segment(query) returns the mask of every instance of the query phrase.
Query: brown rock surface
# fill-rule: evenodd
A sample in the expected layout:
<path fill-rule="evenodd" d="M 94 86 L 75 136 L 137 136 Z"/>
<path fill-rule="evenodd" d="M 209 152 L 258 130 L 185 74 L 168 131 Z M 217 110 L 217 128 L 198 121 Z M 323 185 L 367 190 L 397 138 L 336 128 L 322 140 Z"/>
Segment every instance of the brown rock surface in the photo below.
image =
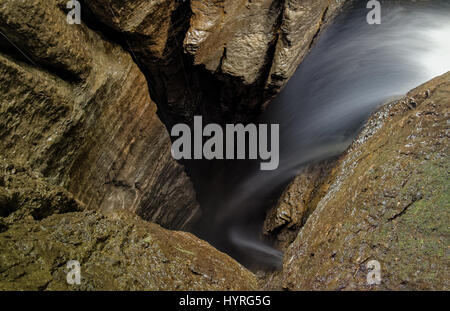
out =
<path fill-rule="evenodd" d="M 85 25 L 71 25 L 66 22 L 65 1 L 5 1 L 0 7 L 0 29 L 3 35 L 0 56 L 0 147 L 2 156 L 15 163 L 27 163 L 34 172 L 41 174 L 54 184 L 64 186 L 89 208 L 100 209 L 125 209 L 136 212 L 145 218 L 171 228 L 185 228 L 197 213 L 198 209 L 193 188 L 182 167 L 173 160 L 170 154 L 170 139 L 164 126 L 156 115 L 156 106 L 150 99 L 146 80 L 128 53 Z"/>
<path fill-rule="evenodd" d="M 83 2 L 99 22 L 103 23 L 117 31 L 123 32 L 125 38 L 117 38 L 120 40 L 126 40 L 125 44 L 129 44 L 133 43 L 131 47 L 143 54 L 145 58 L 156 59 L 162 59 L 166 58 L 168 54 L 167 47 L 171 38 L 176 32 L 172 27 L 171 17 L 180 5 L 179 1 L 173 1 L 155 0 L 151 1 L 145 0 L 134 0 L 130 1 L 116 0 L 96 0 L 94 1 L 85 1 Z"/>
<path fill-rule="evenodd" d="M 264 234 L 275 239 L 274 243 L 279 249 L 284 250 L 293 242 L 301 228 L 315 209 L 318 203 L 326 193 L 330 185 L 333 175 L 333 170 L 336 164 L 336 160 L 328 160 L 309 165 L 293 180 L 283 193 L 275 206 L 268 211 L 264 224 Z"/>
<path fill-rule="evenodd" d="M 295 71 L 327 24 L 337 13 L 346 1 L 312 0 L 286 0 L 284 2 L 279 33 L 269 74 L 267 78 L 265 88 L 268 96 L 276 94 L 283 88 Z"/>
<path fill-rule="evenodd" d="M 68 260 L 77 259 L 82 263 L 82 289 L 256 289 L 255 277 L 230 258 L 188 233 L 167 231 L 136 216 L 173 228 L 187 228 L 199 213 L 192 186 L 183 168 L 170 157 L 170 140 L 165 127 L 179 121 L 190 121 L 195 113 L 220 122 L 248 120 L 259 113 L 265 103 L 284 86 L 321 32 L 345 1 L 308 0 L 120 1 L 92 0 L 83 2 L 83 24 L 68 25 L 64 0 L 30 1 L 8 0 L 0 3 L 0 253 L 0 289 L 74 289 L 67 285 L 65 266 Z M 311 166 L 291 184 L 276 207 L 271 211 L 265 225 L 266 234 L 276 234 L 280 248 L 285 248 L 300 231 L 286 253 L 283 271 L 275 274 L 271 288 L 306 289 L 449 289 L 448 135 L 450 74 L 446 74 L 410 92 L 407 97 L 384 107 L 372 116 L 363 132 L 336 164 Z M 372 258 L 381 262 L 382 284 L 368 287 L 366 263 Z"/>
<path fill-rule="evenodd" d="M 384 106 L 371 117 L 362 132 L 352 145 L 339 159 L 329 189 L 287 250 L 281 276 L 274 276 L 272 280 L 279 280 L 282 287 L 294 290 L 320 290 L 421 289 L 449 290 L 449 259 L 448 248 L 450 241 L 448 226 L 450 221 L 449 204 L 449 124 L 450 72 L 414 89 L 404 98 Z M 369 271 L 366 265 L 371 260 L 377 260 L 381 265 L 381 285 L 368 285 L 366 279 Z"/>
<path fill-rule="evenodd" d="M 189 25 L 190 11 L 188 2 L 180 1 L 166 1 L 162 0 L 154 1 L 135 0 L 131 1 L 119 1 L 96 0 L 83 2 L 83 6 L 85 10 L 84 19 L 86 23 L 108 35 L 109 39 L 120 43 L 126 50 L 130 51 L 141 70 L 146 76 L 152 98 L 158 106 L 158 113 L 163 122 L 170 127 L 175 123 L 185 122 L 199 110 L 198 102 L 200 97 L 198 79 L 192 70 L 191 65 L 183 51 L 183 41 L 185 33 Z"/>
<path fill-rule="evenodd" d="M 81 211 L 85 208 L 67 191 L 33 175 L 27 168 L 0 162 L 0 290 L 255 290 L 257 285 L 254 275 L 228 256 L 218 251 L 207 243 L 188 233 L 165 230 L 158 225 L 145 221 L 127 211 L 100 212 L 96 211 Z M 67 263 L 72 260 L 80 261 L 81 268 L 81 284 L 69 285 L 66 280 L 68 271 Z"/>
<path fill-rule="evenodd" d="M 266 101 L 273 95 L 280 91 L 294 73 L 298 66 L 309 51 L 314 41 L 327 23 L 345 3 L 345 1 L 310 0 L 306 1 L 292 0 L 281 1 L 277 0 L 249 1 L 244 0 L 236 1 L 227 0 L 217 1 L 210 1 L 192 0 L 191 5 L 192 13 L 190 27 L 186 35 L 184 43 L 186 51 L 193 55 L 195 65 L 204 65 L 206 69 L 213 73 L 220 72 L 229 77 L 239 78 L 250 93 L 252 88 L 269 91 L 259 100 Z M 262 104 L 253 102 L 250 98 L 246 100 L 256 106 Z"/>
<path fill-rule="evenodd" d="M 253 2 L 249 1 L 210 1 L 193 0 L 190 5 L 193 12 L 190 26 L 184 41 L 185 49 L 194 56 L 194 63 L 204 65 L 210 72 L 222 71 L 223 74 L 241 78 L 245 84 L 253 84 L 264 72 L 264 67 L 267 66 L 269 49 L 275 40 L 281 7 L 281 1 L 266 0 Z"/>
<path fill-rule="evenodd" d="M 259 114 L 264 104 L 286 84 L 321 31 L 346 1 L 325 1 L 272 0 L 252 1 L 245 0 L 183 1 L 116 1 L 97 0 L 86 2 L 88 23 L 101 23 L 113 30 L 112 36 L 121 42 L 124 47 L 132 51 L 148 80 L 152 97 L 160 109 L 159 114 L 167 126 L 180 122 L 191 122 L 194 114 L 202 114 L 207 118 L 218 122 L 231 121 L 247 121 Z"/>
<path fill-rule="evenodd" d="M 8 162 L 0 158 L 0 232 L 6 231 L 10 227 L 26 219 L 39 221 L 53 214 L 57 214 L 80 211 L 84 209 L 84 205 L 73 197 L 74 196 L 62 187 L 53 185 L 41 177 L 38 173 L 30 171 L 28 167 Z"/>
<path fill-rule="evenodd" d="M 170 228 L 187 228 L 199 211 L 193 188 L 182 167 L 173 160 L 170 154 L 170 140 L 165 127 L 156 115 L 156 106 L 150 98 L 146 79 L 127 52 L 104 34 L 92 30 L 96 25 L 69 25 L 66 21 L 65 1 L 7 1 L 0 4 L 0 90 L 0 290 L 252 290 L 257 286 L 255 277 L 235 261 L 189 233 L 170 231 L 143 220 L 135 214 Z M 79 260 L 81 264 L 81 285 L 68 285 L 66 281 L 68 260 Z M 147 29 L 138 23 L 139 17 L 135 15 L 118 24 L 132 32 Z M 156 57 L 166 50 L 163 40 L 146 46 Z M 127 2 L 120 16 L 124 16 L 147 3 Z M 163 25 L 148 35 L 164 38 L 165 29 Z M 168 9 L 163 0 L 155 4 L 161 14 Z"/>

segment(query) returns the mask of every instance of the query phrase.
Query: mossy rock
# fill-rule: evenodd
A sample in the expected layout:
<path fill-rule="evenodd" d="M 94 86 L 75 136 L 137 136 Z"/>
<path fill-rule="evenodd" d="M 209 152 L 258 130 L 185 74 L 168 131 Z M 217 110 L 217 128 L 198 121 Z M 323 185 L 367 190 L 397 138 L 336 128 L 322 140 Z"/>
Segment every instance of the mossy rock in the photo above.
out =
<path fill-rule="evenodd" d="M 301 290 L 319 289 L 338 290 L 448 290 L 450 286 L 449 259 L 450 231 L 448 227 L 450 221 L 449 156 L 450 72 L 414 89 L 402 99 L 385 105 L 370 118 L 361 134 L 338 161 L 330 187 L 289 248 L 285 256 L 280 286 L 288 289 Z M 367 281 L 368 270 L 367 263 L 371 260 L 379 261 L 381 268 L 381 283 L 369 285 Z"/>

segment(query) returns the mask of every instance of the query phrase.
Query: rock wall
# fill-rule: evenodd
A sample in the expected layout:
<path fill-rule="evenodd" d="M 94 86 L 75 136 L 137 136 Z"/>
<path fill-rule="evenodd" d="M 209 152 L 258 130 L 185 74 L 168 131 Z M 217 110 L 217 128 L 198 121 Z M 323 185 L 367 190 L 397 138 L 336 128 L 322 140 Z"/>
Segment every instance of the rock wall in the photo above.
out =
<path fill-rule="evenodd" d="M 178 122 L 190 122 L 194 114 L 203 114 L 207 121 L 226 122 L 247 121 L 261 112 L 272 96 L 282 89 L 324 28 L 346 1 L 306 0 L 238 0 L 190 1 L 100 0 L 82 1 L 82 25 L 69 25 L 66 21 L 66 0 L 3 0 L 0 6 L 0 228 L 0 289 L 72 289 L 66 282 L 65 262 L 76 258 L 83 266 L 83 289 L 257 289 L 255 277 L 236 262 L 188 233 L 168 231 L 144 219 L 169 228 L 186 229 L 200 213 L 192 185 L 181 166 L 170 157 L 170 139 L 165 129 Z M 389 104 L 374 114 L 357 140 L 337 161 L 312 166 L 300 175 L 285 192 L 266 220 L 265 234 L 275 235 L 277 246 L 287 249 L 282 270 L 266 280 L 271 287 L 295 290 L 316 289 L 448 289 L 448 170 L 448 133 L 450 74 L 446 74 L 412 91 L 403 99 Z M 382 284 L 375 286 L 367 285 L 367 262 L 373 259 L 381 262 Z"/>
<path fill-rule="evenodd" d="M 205 242 L 186 232 L 168 231 L 157 225 L 115 212 L 109 216 L 93 211 L 54 215 L 49 217 L 38 223 L 28 222 L 11 228 L 0 235 L 0 279 L 0 290 L 257 290 L 257 284 L 255 276 L 228 256 L 218 251 Z M 81 285 L 69 285 L 66 280 L 68 269 L 66 265 L 69 260 L 79 260 L 81 267 Z"/>
<path fill-rule="evenodd" d="M 2 1 L 0 8 L 0 151 L 0 290 L 7 290 L 227 290 L 251 290 L 257 288 L 255 276 L 229 257 L 189 233 L 169 231 L 147 221 L 155 222 L 168 228 L 187 229 L 199 214 L 194 190 L 182 166 L 175 162 L 170 155 L 170 140 L 166 128 L 157 115 L 157 107 L 150 97 L 148 81 L 129 52 L 124 50 L 127 40 L 115 40 L 113 31 L 94 21 L 73 26 L 66 22 L 66 1 L 11 1 Z M 66 281 L 68 260 L 78 260 L 82 267 L 82 281 L 80 286 L 69 286 Z M 157 57 L 169 52 L 164 43 L 148 50 Z M 165 13 L 165 0 L 153 8 L 156 15 Z M 151 36 L 162 37 L 166 30 L 161 26 Z"/>
<path fill-rule="evenodd" d="M 292 181 L 282 194 L 276 205 L 268 210 L 264 223 L 263 234 L 271 240 L 274 246 L 281 250 L 285 251 L 290 244 L 294 241 L 300 229 L 305 223 L 311 214 L 313 213 L 319 202 L 328 190 L 331 182 L 335 173 L 336 159 L 331 159 L 309 165 Z"/>
<path fill-rule="evenodd" d="M 193 188 L 182 167 L 173 160 L 170 154 L 170 140 L 165 127 L 156 115 L 156 106 L 150 98 L 146 79 L 130 56 L 122 47 L 85 25 L 71 25 L 66 22 L 65 1 L 11 1 L 4 1 L 0 7 L 0 30 L 2 34 L 0 57 L 0 102 L 0 141 L 1 157 L 21 165 L 27 164 L 34 173 L 46 178 L 53 184 L 63 186 L 71 192 L 90 209 L 102 209 L 107 210 L 126 209 L 169 228 L 186 228 L 198 214 L 199 209 Z"/>
<path fill-rule="evenodd" d="M 312 167 L 296 179 L 286 190 L 284 197 L 289 194 L 290 214 L 302 214 L 304 210 L 314 210 L 307 219 L 293 243 L 289 245 L 284 258 L 283 270 L 267 278 L 266 288 L 301 290 L 446 290 L 450 288 L 448 281 L 449 270 L 448 251 L 450 236 L 448 225 L 450 219 L 448 174 L 450 166 L 449 157 L 449 120 L 450 72 L 409 92 L 405 98 L 385 105 L 370 118 L 361 134 L 333 166 L 321 187 L 311 189 L 297 186 L 307 176 L 320 176 L 327 164 Z M 371 260 L 377 260 L 381 266 L 381 285 L 368 285 L 367 278 L 369 271 L 367 264 Z M 275 211 L 284 211 L 287 199 L 282 199 Z M 316 196 L 320 200 L 317 204 L 303 199 Z M 272 217 L 268 217 L 267 224 L 277 224 Z M 317 190 L 323 189 L 323 184 L 327 190 L 317 196 Z M 286 224 L 297 223 L 289 218 Z"/>
<path fill-rule="evenodd" d="M 147 219 L 171 228 L 185 228 L 200 214 L 194 192 L 181 167 L 170 159 L 168 137 L 155 112 L 168 128 L 176 122 L 190 122 L 194 114 L 203 114 L 208 121 L 225 122 L 248 121 L 260 112 L 264 103 L 286 83 L 330 17 L 338 11 L 345 1 L 210 1 L 81 1 L 83 25 L 70 25 L 65 21 L 66 1 L 54 0 L 41 5 L 36 0 L 25 3 L 10 0 L 2 9 L 1 30 L 7 38 L 2 44 L 7 70 L 14 66 L 33 81 L 13 82 L 19 74 L 12 72 L 3 79 L 13 85 L 22 83 L 22 90 L 4 96 L 15 99 L 20 91 L 26 93 L 37 85 L 48 95 L 32 115 L 44 110 L 50 115 L 32 125 L 22 121 L 16 137 L 22 136 L 20 145 L 11 137 L 4 140 L 5 144 L 14 145 L 10 152 L 20 153 L 15 149 L 34 149 L 32 153 L 22 153 L 20 161 L 34 161 L 33 167 L 58 184 L 65 186 L 90 208 L 114 209 L 126 207 Z M 28 97 L 20 104 L 23 108 L 39 100 Z M 30 129 L 36 132 L 33 137 L 19 133 Z M 157 107 L 149 98 L 146 84 Z M 5 132 L 10 131 L 5 121 Z"/>
<path fill-rule="evenodd" d="M 101 30 L 105 27 L 133 53 L 137 62 L 148 79 L 152 97 L 160 108 L 159 115 L 167 127 L 179 122 L 191 122 L 194 115 L 202 114 L 207 120 L 218 122 L 248 121 L 260 113 L 264 106 L 288 81 L 324 27 L 347 1 L 307 0 L 272 0 L 250 1 L 246 0 L 182 1 L 115 1 L 97 0 L 84 2 L 86 22 L 96 24 Z"/>

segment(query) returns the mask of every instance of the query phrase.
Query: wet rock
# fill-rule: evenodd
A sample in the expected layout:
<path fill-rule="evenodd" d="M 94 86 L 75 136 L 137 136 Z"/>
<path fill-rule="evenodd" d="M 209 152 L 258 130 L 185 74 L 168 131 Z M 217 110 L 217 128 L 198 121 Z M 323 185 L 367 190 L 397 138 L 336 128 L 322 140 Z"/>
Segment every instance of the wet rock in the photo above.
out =
<path fill-rule="evenodd" d="M 116 1 L 96 0 L 94 1 L 86 1 L 84 19 L 86 23 L 106 34 L 110 40 L 114 40 L 131 53 L 139 67 L 146 77 L 152 98 L 158 106 L 158 115 L 168 128 L 176 123 L 189 121 L 190 117 L 198 112 L 200 95 L 197 76 L 192 70 L 191 65 L 183 51 L 183 39 L 188 28 L 191 13 L 188 2 L 180 1 Z"/>
<path fill-rule="evenodd" d="M 97 20 L 90 20 L 89 16 L 85 18 L 92 23 L 99 22 L 115 30 L 123 33 L 125 37 L 118 38 L 119 41 L 129 41 L 127 42 L 122 42 L 126 45 L 133 43 L 132 46 L 126 46 L 127 49 L 130 48 L 143 54 L 148 59 L 165 59 L 171 52 L 167 50 L 170 39 L 179 31 L 173 25 L 172 20 L 172 16 L 180 6 L 181 1 L 161 1 L 135 0 L 131 1 L 113 0 L 96 0 L 94 1 L 84 1 L 83 5 L 85 5 L 90 12 Z"/>
<path fill-rule="evenodd" d="M 75 199 L 74 196 L 62 187 L 56 186 L 37 176 L 35 176 L 27 169 L 16 164 L 9 163 L 3 159 L 0 159 L 0 178 L 3 182 L 0 185 L 0 222 L 3 227 L 0 231 L 4 231 L 9 227 L 26 219 L 41 220 L 53 214 L 59 214 L 71 212 L 80 211 L 84 208 L 83 204 Z"/>
<path fill-rule="evenodd" d="M 54 0 L 43 3 L 38 1 L 7 1 L 0 6 L 0 29 L 3 35 L 0 45 L 0 255 L 0 290 L 251 290 L 257 287 L 255 276 L 235 261 L 189 233 L 166 230 L 148 220 L 170 228 L 185 229 L 194 221 L 199 211 L 192 186 L 182 167 L 170 156 L 170 140 L 166 128 L 157 116 L 157 107 L 149 96 L 148 81 L 128 52 L 125 42 L 113 41 L 111 34 L 114 29 L 122 29 L 142 40 L 141 50 L 146 51 L 149 63 L 170 56 L 165 38 L 170 35 L 172 18 L 166 18 L 179 6 L 172 1 L 145 1 L 111 2 L 93 1 L 83 16 L 101 12 L 100 7 L 112 7 L 114 18 L 107 14 L 98 18 L 107 28 L 93 21 L 79 25 L 69 25 L 66 21 L 65 1 Z M 70 259 L 81 262 L 81 285 L 67 285 L 67 263 Z M 166 20 L 158 26 L 153 22 Z"/>
<path fill-rule="evenodd" d="M 265 91 L 268 98 L 282 90 L 286 84 L 326 26 L 344 5 L 347 1 L 307 0 L 287 0 L 283 2 L 283 8 L 281 17 L 281 21 L 278 32 L 278 37 L 275 47 L 269 73 L 265 85 Z"/>
<path fill-rule="evenodd" d="M 327 289 L 332 290 L 382 290 L 421 289 L 449 290 L 448 246 L 450 241 L 448 226 L 450 220 L 448 183 L 449 159 L 449 123 L 450 72 L 409 92 L 405 98 L 385 105 L 371 117 L 360 135 L 338 161 L 329 188 L 285 254 L 282 275 L 279 282 L 280 287 L 293 290 Z M 369 271 L 367 265 L 370 260 L 379 261 L 381 268 L 381 284 L 371 286 L 366 282 Z"/>
<path fill-rule="evenodd" d="M 303 1 L 289 0 L 285 1 L 271 0 L 253 2 L 249 1 L 212 1 L 208 2 L 195 0 L 191 2 L 192 15 L 190 26 L 184 41 L 184 45 L 187 52 L 194 56 L 194 65 L 204 65 L 206 69 L 213 73 L 219 72 L 224 75 L 239 78 L 249 93 L 252 88 L 258 88 L 266 94 L 260 99 L 263 103 L 280 91 L 295 71 L 325 26 L 343 5 L 346 1 L 332 1 L 320 0 Z M 262 102 L 256 103 L 250 98 L 246 98 L 250 105 L 260 106 Z"/>
<path fill-rule="evenodd" d="M 190 1 L 116 1 L 96 0 L 86 2 L 87 9 L 86 20 L 88 24 L 98 24 L 99 30 L 105 25 L 113 38 L 119 38 L 125 48 L 132 51 L 148 80 L 152 97 L 158 105 L 160 117 L 168 127 L 180 122 L 190 123 L 195 115 L 201 114 L 207 119 L 217 122 L 248 121 L 260 113 L 264 104 L 286 84 L 325 26 L 347 1 L 287 1 L 275 0 L 251 1 L 244 0 Z"/>
<path fill-rule="evenodd" d="M 56 186 L 41 176 L 35 176 L 29 168 L 4 160 L 0 160 L 0 176 L 3 182 L 0 186 L 0 290 L 253 290 L 257 288 L 257 282 L 254 275 L 228 256 L 218 251 L 207 243 L 186 232 L 170 231 L 144 220 L 127 210 L 87 211 L 85 206 L 62 187 Z M 81 284 L 68 285 L 66 277 L 69 270 L 66 264 L 72 260 L 78 260 L 81 265 Z"/>
<path fill-rule="evenodd" d="M 267 65 L 269 49 L 276 39 L 278 20 L 281 10 L 281 1 L 267 0 L 255 2 L 247 1 L 215 1 L 209 2 L 194 0 L 190 3 L 193 13 L 190 26 L 184 41 L 185 49 L 194 56 L 194 65 L 203 64 L 210 72 L 222 71 L 222 73 L 241 78 L 245 84 L 253 84 L 263 73 L 264 69 Z"/>
<path fill-rule="evenodd" d="M 225 254 L 218 251 L 208 244 L 185 232 L 168 231 L 155 224 L 149 223 L 127 212 L 114 212 L 105 214 L 93 211 L 87 212 L 75 212 L 50 216 L 41 221 L 26 220 L 20 223 L 16 223 L 4 232 L 0 233 L 0 290 L 255 290 L 257 285 L 254 275 Z M 75 259 L 80 263 L 81 281 L 79 285 L 67 283 L 68 262 Z"/>
<path fill-rule="evenodd" d="M 156 114 L 157 108 L 150 98 L 146 79 L 130 55 L 119 45 L 85 25 L 71 25 L 66 22 L 65 1 L 53 0 L 44 2 L 38 1 L 6 1 L 0 8 L 0 29 L 6 37 L 1 40 L 0 61 L 0 148 L 2 156 L 15 163 L 27 163 L 33 173 L 42 174 L 50 183 L 63 186 L 90 209 L 102 209 L 106 210 L 125 209 L 138 213 L 145 219 L 153 221 L 170 228 L 186 228 L 198 215 L 199 209 L 193 188 L 182 167 L 171 158 L 170 151 L 170 139 L 166 129 Z M 137 15 L 119 25 L 128 25 L 130 32 L 140 28 Z M 139 3 L 123 8 L 125 17 Z M 165 32 L 162 28 L 154 33 Z"/>
<path fill-rule="evenodd" d="M 328 160 L 313 164 L 306 167 L 301 174 L 297 176 L 285 190 L 281 196 L 277 204 L 268 211 L 264 224 L 264 234 L 274 240 L 274 245 L 284 251 L 294 240 L 300 229 L 315 209 L 318 203 L 326 193 L 329 187 L 333 174 L 333 169 L 336 164 L 336 160 Z"/>

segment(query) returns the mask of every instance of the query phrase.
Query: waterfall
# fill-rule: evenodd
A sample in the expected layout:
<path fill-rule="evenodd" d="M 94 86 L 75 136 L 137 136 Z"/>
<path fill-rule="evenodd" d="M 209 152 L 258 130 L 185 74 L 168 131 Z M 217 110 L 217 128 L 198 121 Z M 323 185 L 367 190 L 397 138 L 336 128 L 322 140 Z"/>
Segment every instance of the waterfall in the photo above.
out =
<path fill-rule="evenodd" d="M 382 1 L 382 19 L 380 25 L 369 25 L 366 20 L 367 10 L 364 1 L 358 1 L 346 9 L 324 32 L 284 89 L 270 105 L 257 122 L 280 124 L 280 165 L 276 171 L 260 171 L 257 164 L 247 161 L 219 161 L 213 164 L 215 174 L 211 175 L 211 165 L 204 174 L 208 180 L 199 192 L 199 200 L 207 214 L 197 230 L 200 235 L 246 264 L 279 266 L 281 253 L 264 244 L 260 240 L 261 228 L 265 210 L 275 202 L 281 191 L 306 164 L 338 155 L 346 149 L 358 133 L 368 116 L 381 104 L 394 97 L 403 95 L 411 89 L 450 69 L 450 1 L 417 2 L 407 1 Z"/>

